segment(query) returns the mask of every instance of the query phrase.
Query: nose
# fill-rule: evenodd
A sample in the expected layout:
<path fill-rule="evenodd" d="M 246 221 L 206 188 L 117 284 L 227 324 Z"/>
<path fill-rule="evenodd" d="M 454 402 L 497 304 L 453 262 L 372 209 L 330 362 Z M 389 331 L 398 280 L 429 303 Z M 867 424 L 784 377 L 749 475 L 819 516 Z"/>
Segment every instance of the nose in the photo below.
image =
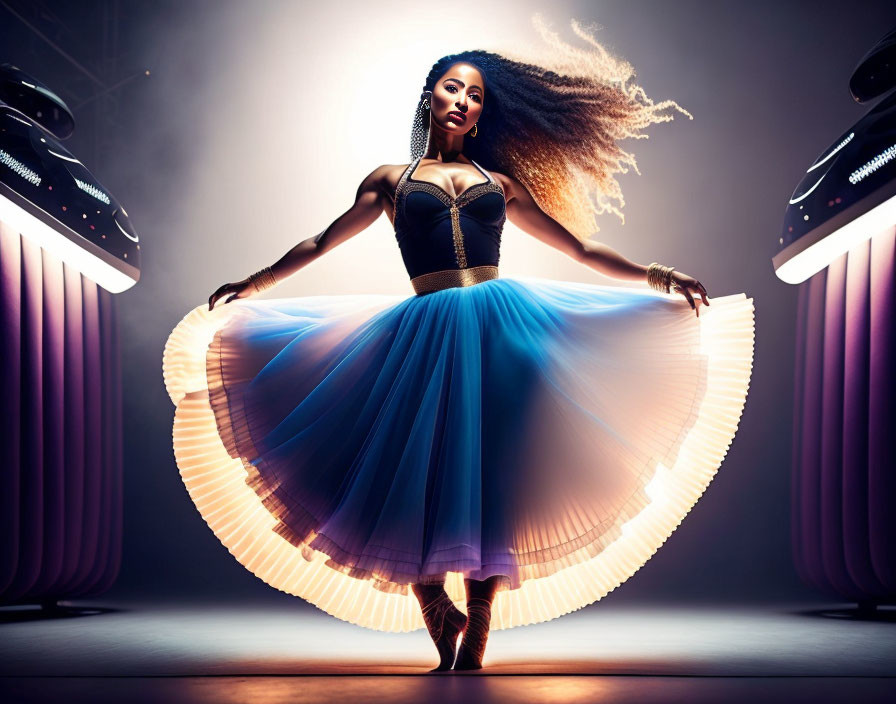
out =
<path fill-rule="evenodd" d="M 461 112 L 464 113 L 468 110 L 468 106 L 466 104 L 465 97 L 463 100 L 459 99 L 456 101 L 456 105 Z"/>

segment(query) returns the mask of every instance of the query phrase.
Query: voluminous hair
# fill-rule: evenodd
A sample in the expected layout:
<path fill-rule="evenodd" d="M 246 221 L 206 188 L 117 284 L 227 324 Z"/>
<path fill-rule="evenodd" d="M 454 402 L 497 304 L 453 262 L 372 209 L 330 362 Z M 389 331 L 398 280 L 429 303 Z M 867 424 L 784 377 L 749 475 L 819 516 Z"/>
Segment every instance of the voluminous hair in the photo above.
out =
<path fill-rule="evenodd" d="M 430 113 L 422 107 L 425 92 L 433 90 L 438 79 L 457 63 L 470 63 L 482 73 L 485 82 L 482 114 L 477 124 L 477 136 L 464 138 L 464 154 L 485 168 L 510 175 L 526 187 L 541 208 L 581 240 L 586 240 L 599 230 L 596 217 L 609 211 L 623 220 L 624 198 L 615 174 L 638 170 L 634 155 L 618 145 L 623 138 L 647 139 L 643 130 L 653 123 L 672 121 L 674 109 L 692 119 L 691 115 L 672 100 L 653 102 L 633 80 L 635 72 L 630 64 L 613 56 L 596 41 L 590 30 L 573 19 L 572 30 L 589 48 L 575 48 L 547 28 L 539 14 L 532 21 L 545 43 L 540 55 L 470 50 L 442 57 L 432 67 L 426 79 L 412 127 L 411 146 L 412 161 L 425 152 Z"/>

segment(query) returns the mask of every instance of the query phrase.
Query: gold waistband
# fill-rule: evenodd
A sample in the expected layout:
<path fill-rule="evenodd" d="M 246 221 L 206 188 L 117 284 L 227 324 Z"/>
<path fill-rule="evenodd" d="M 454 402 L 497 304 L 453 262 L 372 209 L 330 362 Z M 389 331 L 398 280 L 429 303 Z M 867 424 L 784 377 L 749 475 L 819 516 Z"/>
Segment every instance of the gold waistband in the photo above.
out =
<path fill-rule="evenodd" d="M 415 277 L 410 281 L 418 295 L 449 288 L 471 286 L 489 280 L 498 278 L 498 266 L 478 266 L 470 268 L 444 270 L 433 272 Z"/>

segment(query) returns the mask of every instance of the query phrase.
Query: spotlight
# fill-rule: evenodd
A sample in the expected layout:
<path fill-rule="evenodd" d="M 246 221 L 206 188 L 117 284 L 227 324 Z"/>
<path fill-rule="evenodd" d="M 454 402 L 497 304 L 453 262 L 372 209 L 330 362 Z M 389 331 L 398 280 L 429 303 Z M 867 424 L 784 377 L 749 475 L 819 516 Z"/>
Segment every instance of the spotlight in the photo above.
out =
<path fill-rule="evenodd" d="M 132 287 L 139 279 L 139 239 L 125 211 L 108 189 L 101 185 L 80 160 L 63 147 L 58 140 L 67 138 L 74 131 L 74 118 L 65 103 L 50 90 L 16 67 L 4 63 L 0 68 L 0 219 L 112 293 L 118 293 Z"/>
<path fill-rule="evenodd" d="M 786 283 L 799 284 L 829 265 L 833 260 L 892 225 L 896 224 L 896 92 L 892 92 L 820 155 L 810 167 L 792 195 L 786 208 L 782 235 L 778 238 L 779 250 L 772 260 L 777 276 Z M 896 85 L 896 30 L 892 30 L 860 62 L 850 81 L 851 94 L 859 102 L 866 102 L 891 91 Z"/>

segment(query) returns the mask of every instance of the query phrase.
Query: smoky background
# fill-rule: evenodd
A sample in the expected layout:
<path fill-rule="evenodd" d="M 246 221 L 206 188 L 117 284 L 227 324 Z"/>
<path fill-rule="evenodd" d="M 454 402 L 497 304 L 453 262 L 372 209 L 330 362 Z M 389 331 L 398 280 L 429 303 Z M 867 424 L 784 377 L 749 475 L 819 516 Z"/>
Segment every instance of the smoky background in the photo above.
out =
<path fill-rule="evenodd" d="M 294 243 L 317 234 L 351 205 L 360 180 L 381 163 L 407 163 L 411 120 L 426 73 L 439 56 L 467 49 L 521 48 L 540 41 L 529 20 L 538 11 L 567 42 L 576 43 L 568 19 L 601 24 L 597 39 L 636 67 L 637 81 L 654 100 L 673 99 L 695 116 L 651 127 L 649 139 L 624 143 L 637 157 L 641 174 L 622 175 L 626 223 L 605 215 L 594 237 L 641 264 L 660 260 L 702 280 L 713 297 L 745 291 L 756 303 L 756 348 L 751 388 L 737 434 L 717 477 L 678 529 L 644 567 L 600 602 L 746 601 L 813 597 L 797 578 L 790 555 L 790 461 L 797 288 L 778 281 L 771 264 L 787 198 L 815 158 L 868 109 L 851 100 L 846 83 L 859 58 L 896 22 L 896 5 L 886 2 L 580 2 L 454 2 L 450 7 L 398 1 L 324 3 L 215 1 L 19 2 L 0 1 L 0 59 L 17 65 L 55 90 L 73 109 L 78 126 L 67 146 L 125 206 L 141 238 L 142 276 L 136 287 L 116 296 L 123 344 L 125 477 L 124 556 L 120 578 L 108 596 L 212 600 L 292 599 L 266 585 L 235 561 L 202 521 L 180 480 L 171 447 L 172 406 L 160 376 L 163 345 L 176 323 L 224 282 L 238 280 L 281 257 Z M 264 295 L 268 297 L 369 293 L 413 293 L 386 217 Z M 532 276 L 619 285 L 506 224 L 501 276 Z M 57 19 L 54 35 L 37 36 L 26 27 L 47 16 Z"/>

